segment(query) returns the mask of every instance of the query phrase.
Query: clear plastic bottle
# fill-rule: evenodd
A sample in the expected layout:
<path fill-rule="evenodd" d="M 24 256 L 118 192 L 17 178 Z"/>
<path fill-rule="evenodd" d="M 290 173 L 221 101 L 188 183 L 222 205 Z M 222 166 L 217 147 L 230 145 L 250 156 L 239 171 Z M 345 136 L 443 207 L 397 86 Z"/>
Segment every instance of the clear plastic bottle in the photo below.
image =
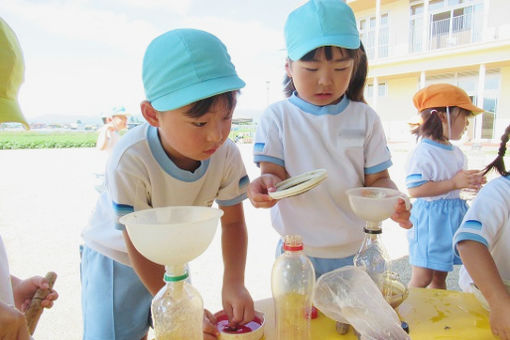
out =
<path fill-rule="evenodd" d="M 313 291 L 315 280 L 315 272 L 312 264 L 303 251 L 303 245 L 301 236 L 295 235 L 288 235 L 284 237 L 284 253 L 276 259 L 272 270 L 271 285 L 273 298 L 275 309 L 277 336 L 277 340 L 311 340 L 310 322 L 312 305 Z"/>
<path fill-rule="evenodd" d="M 366 271 L 382 292 L 383 292 L 384 284 L 387 280 L 387 277 L 390 273 L 390 264 L 389 257 L 381 239 L 382 234 L 382 230 L 380 226 L 368 226 L 364 228 L 365 235 L 361 246 L 354 258 L 354 265 Z"/>
<path fill-rule="evenodd" d="M 188 274 L 184 266 L 167 266 L 164 277 L 165 285 L 153 298 L 151 308 L 156 340 L 202 340 L 203 302 L 201 297 L 197 290 L 187 282 Z"/>

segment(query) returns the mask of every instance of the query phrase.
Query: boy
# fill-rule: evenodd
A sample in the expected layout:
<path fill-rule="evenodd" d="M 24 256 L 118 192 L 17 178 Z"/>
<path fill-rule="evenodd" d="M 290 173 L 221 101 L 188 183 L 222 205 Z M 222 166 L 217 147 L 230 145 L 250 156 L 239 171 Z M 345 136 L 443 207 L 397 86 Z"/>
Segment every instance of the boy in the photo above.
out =
<path fill-rule="evenodd" d="M 106 192 L 100 197 L 95 213 L 83 234 L 86 244 L 83 251 L 82 266 L 82 291 L 84 326 L 84 339 L 141 339 L 146 337 L 150 319 L 150 306 L 152 298 L 163 285 L 164 267 L 151 262 L 136 251 L 123 225 L 118 224 L 118 218 L 128 213 L 142 209 L 176 205 L 190 205 L 211 206 L 214 200 L 224 212 L 221 222 L 224 270 L 222 295 L 224 308 L 232 325 L 251 321 L 254 315 L 253 302 L 244 284 L 247 237 L 242 205 L 249 181 L 237 147 L 228 139 L 237 93 L 245 84 L 237 75 L 226 49 L 219 39 L 209 33 L 192 29 L 179 29 L 170 31 L 154 39 L 146 50 L 143 63 L 143 81 L 147 99 L 141 103 L 141 111 L 148 123 L 132 129 L 122 138 L 112 154 L 106 170 Z M 204 338 L 213 338 L 218 334 L 213 324 L 215 319 L 207 312 L 210 320 L 204 320 Z"/>

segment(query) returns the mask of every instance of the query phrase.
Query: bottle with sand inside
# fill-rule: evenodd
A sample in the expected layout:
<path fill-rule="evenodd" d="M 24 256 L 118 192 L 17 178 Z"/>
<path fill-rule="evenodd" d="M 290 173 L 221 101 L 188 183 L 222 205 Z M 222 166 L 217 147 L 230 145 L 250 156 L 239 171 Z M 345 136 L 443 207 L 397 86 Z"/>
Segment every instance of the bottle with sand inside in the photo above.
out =
<path fill-rule="evenodd" d="M 154 329 L 156 340 L 202 340 L 203 302 L 198 292 L 192 285 L 187 282 L 188 274 L 186 266 L 180 265 L 178 266 L 166 266 L 166 272 L 164 276 L 165 285 L 156 295 L 153 299 L 151 307 Z"/>
<path fill-rule="evenodd" d="M 311 333 L 310 324 L 312 305 L 313 291 L 315 280 L 315 272 L 312 264 L 303 251 L 303 244 L 301 236 L 297 235 L 288 235 L 284 237 L 284 253 L 276 259 L 272 269 L 271 286 L 275 309 L 277 336 L 277 340 L 311 340 Z"/>

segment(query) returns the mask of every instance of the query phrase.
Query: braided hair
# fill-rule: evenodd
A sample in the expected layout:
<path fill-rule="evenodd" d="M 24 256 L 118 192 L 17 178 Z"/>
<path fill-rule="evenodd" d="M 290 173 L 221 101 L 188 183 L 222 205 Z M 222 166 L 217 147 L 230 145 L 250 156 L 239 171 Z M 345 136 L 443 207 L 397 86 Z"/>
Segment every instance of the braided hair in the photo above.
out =
<path fill-rule="evenodd" d="M 483 175 L 494 169 L 502 176 L 506 176 L 510 175 L 510 171 L 506 171 L 504 161 L 504 157 L 506 150 L 506 145 L 509 139 L 510 133 L 510 124 L 505 130 L 505 131 L 501 138 L 501 142 L 498 150 L 498 154 L 496 158 L 483 170 Z"/>

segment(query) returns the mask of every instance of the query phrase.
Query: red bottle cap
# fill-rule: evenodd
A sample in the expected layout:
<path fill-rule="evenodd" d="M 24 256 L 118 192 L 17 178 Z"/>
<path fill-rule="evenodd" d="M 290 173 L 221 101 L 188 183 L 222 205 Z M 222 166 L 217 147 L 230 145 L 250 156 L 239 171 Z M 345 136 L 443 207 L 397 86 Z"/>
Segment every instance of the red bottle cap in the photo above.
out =
<path fill-rule="evenodd" d="M 299 251 L 303 250 L 303 244 L 302 239 L 300 235 L 286 235 L 284 238 L 284 242 L 283 249 L 286 251 Z"/>

